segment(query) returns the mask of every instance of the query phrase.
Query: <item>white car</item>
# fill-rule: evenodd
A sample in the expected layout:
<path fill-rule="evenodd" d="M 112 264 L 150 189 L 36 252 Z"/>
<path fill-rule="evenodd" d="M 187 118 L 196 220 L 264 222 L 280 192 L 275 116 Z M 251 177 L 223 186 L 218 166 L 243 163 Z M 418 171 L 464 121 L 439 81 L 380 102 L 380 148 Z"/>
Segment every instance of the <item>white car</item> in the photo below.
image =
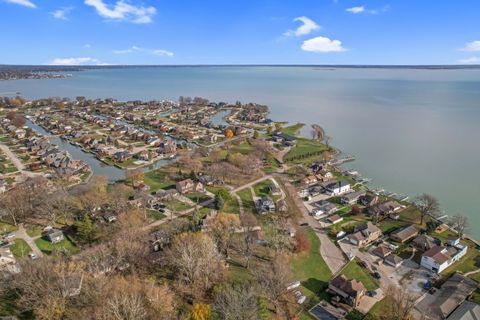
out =
<path fill-rule="evenodd" d="M 32 252 L 27 255 L 33 260 L 37 259 L 38 258 L 35 253 Z"/>
<path fill-rule="evenodd" d="M 297 299 L 297 303 L 299 304 L 303 304 L 305 302 L 306 298 L 306 296 L 304 296 L 301 292 L 297 290 L 297 291 L 294 292 L 294 294 Z"/>

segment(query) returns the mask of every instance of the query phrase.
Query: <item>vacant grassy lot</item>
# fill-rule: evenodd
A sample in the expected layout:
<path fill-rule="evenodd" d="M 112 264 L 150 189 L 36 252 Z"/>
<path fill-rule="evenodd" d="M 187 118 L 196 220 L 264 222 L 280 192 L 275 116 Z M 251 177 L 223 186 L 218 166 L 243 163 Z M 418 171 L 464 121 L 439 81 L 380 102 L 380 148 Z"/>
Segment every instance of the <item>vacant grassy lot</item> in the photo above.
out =
<path fill-rule="evenodd" d="M 297 124 L 285 127 L 281 129 L 282 132 L 289 135 L 294 136 L 298 135 L 299 131 L 306 125 L 302 123 L 297 123 Z"/>
<path fill-rule="evenodd" d="M 172 188 L 175 186 L 175 182 L 169 180 L 168 177 L 168 172 L 158 169 L 160 170 L 153 170 L 146 173 L 145 173 L 144 177 L 144 181 L 149 187 L 150 185 L 150 190 L 151 192 L 155 192 L 159 190 L 160 189 L 167 189 Z"/>
<path fill-rule="evenodd" d="M 298 138 L 297 145 L 288 152 L 284 158 L 285 162 L 286 161 L 297 163 L 308 163 L 313 161 L 321 156 L 322 152 L 329 149 L 323 144 L 317 141 L 305 138 Z"/>
<path fill-rule="evenodd" d="M 169 210 L 176 211 L 182 211 L 191 208 L 188 204 L 181 202 L 177 200 L 169 200 L 171 201 L 166 201 L 165 204 Z"/>
<path fill-rule="evenodd" d="M 363 284 L 367 290 L 376 290 L 379 286 L 376 280 L 370 275 L 366 269 L 361 268 L 358 264 L 356 260 L 353 260 L 348 263 L 341 272 L 349 279 L 355 279 L 363 283 Z"/>
<path fill-rule="evenodd" d="M 241 199 L 243 204 L 244 210 L 247 213 L 255 213 L 255 206 L 252 195 L 251 190 L 248 188 L 247 188 L 236 193 L 238 194 L 238 195 Z"/>
<path fill-rule="evenodd" d="M 196 203 L 201 203 L 211 199 L 210 197 L 203 193 L 195 192 L 190 193 L 186 194 L 186 197 Z"/>
<path fill-rule="evenodd" d="M 253 186 L 256 196 L 260 197 L 269 196 L 270 194 L 270 188 L 272 184 L 273 183 L 269 180 L 265 180 Z"/>
<path fill-rule="evenodd" d="M 3 221 L 0 221 L 0 234 L 6 233 L 18 230 L 18 227 L 15 226 Z"/>
<path fill-rule="evenodd" d="M 294 280 L 299 280 L 302 284 L 304 294 L 312 298 L 322 293 L 328 285 L 328 282 L 332 274 L 330 270 L 323 259 L 320 254 L 320 242 L 314 231 L 310 228 L 305 228 L 304 230 L 307 235 L 310 242 L 310 248 L 308 251 L 297 254 L 293 259 L 291 264 Z"/>
<path fill-rule="evenodd" d="M 15 239 L 13 244 L 10 247 L 11 252 L 17 257 L 19 258 L 27 256 L 32 250 L 28 244 L 22 239 Z"/>
<path fill-rule="evenodd" d="M 79 248 L 74 245 L 66 236 L 63 240 L 55 244 L 53 244 L 49 241 L 45 239 L 41 238 L 35 240 L 35 243 L 40 250 L 44 253 L 47 254 L 52 254 L 53 249 L 61 250 L 63 250 L 62 249 L 67 251 L 71 254 L 75 254 L 79 252 Z"/>

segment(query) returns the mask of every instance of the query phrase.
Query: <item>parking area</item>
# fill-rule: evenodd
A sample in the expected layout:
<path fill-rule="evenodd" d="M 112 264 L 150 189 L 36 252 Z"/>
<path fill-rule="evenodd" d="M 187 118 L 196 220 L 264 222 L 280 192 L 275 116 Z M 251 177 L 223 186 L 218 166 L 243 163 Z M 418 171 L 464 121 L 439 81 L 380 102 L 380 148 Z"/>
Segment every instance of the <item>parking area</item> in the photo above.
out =
<path fill-rule="evenodd" d="M 404 260 L 401 265 L 395 268 L 395 267 L 383 263 L 383 259 L 372 254 L 371 251 L 376 247 L 372 246 L 366 251 L 361 250 L 356 246 L 351 244 L 346 239 L 339 241 L 340 248 L 348 255 L 348 253 L 355 257 L 357 257 L 366 263 L 368 268 L 372 272 L 376 271 L 381 275 L 380 282 L 380 286 L 385 292 L 391 284 L 397 286 L 399 285 L 406 286 L 408 290 L 419 297 L 424 294 L 423 285 L 428 279 L 428 273 L 415 262 L 408 259 Z"/>

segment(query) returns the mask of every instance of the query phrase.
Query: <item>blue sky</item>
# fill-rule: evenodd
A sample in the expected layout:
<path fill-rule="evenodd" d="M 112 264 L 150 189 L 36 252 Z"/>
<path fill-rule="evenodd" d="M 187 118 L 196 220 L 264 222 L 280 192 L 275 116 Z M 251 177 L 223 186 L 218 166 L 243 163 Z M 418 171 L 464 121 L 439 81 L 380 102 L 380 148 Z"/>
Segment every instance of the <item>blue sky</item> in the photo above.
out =
<path fill-rule="evenodd" d="M 0 53 L 0 64 L 437 64 L 480 63 L 480 1 L 468 0 L 422 0 L 418 1 L 396 0 L 389 1 L 311 0 L 282 1 L 277 0 L 31 0 L 0 0 L 0 26 L 2 42 Z"/>

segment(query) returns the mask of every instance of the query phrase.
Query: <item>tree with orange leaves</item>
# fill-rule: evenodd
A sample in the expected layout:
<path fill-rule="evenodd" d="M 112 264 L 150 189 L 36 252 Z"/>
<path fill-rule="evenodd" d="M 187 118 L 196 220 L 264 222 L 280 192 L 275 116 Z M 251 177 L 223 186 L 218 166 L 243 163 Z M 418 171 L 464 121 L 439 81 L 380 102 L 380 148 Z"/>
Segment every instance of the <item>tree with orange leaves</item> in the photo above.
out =
<path fill-rule="evenodd" d="M 227 137 L 229 139 L 234 137 L 234 133 L 232 129 L 231 128 L 227 128 L 225 131 L 225 137 Z"/>

